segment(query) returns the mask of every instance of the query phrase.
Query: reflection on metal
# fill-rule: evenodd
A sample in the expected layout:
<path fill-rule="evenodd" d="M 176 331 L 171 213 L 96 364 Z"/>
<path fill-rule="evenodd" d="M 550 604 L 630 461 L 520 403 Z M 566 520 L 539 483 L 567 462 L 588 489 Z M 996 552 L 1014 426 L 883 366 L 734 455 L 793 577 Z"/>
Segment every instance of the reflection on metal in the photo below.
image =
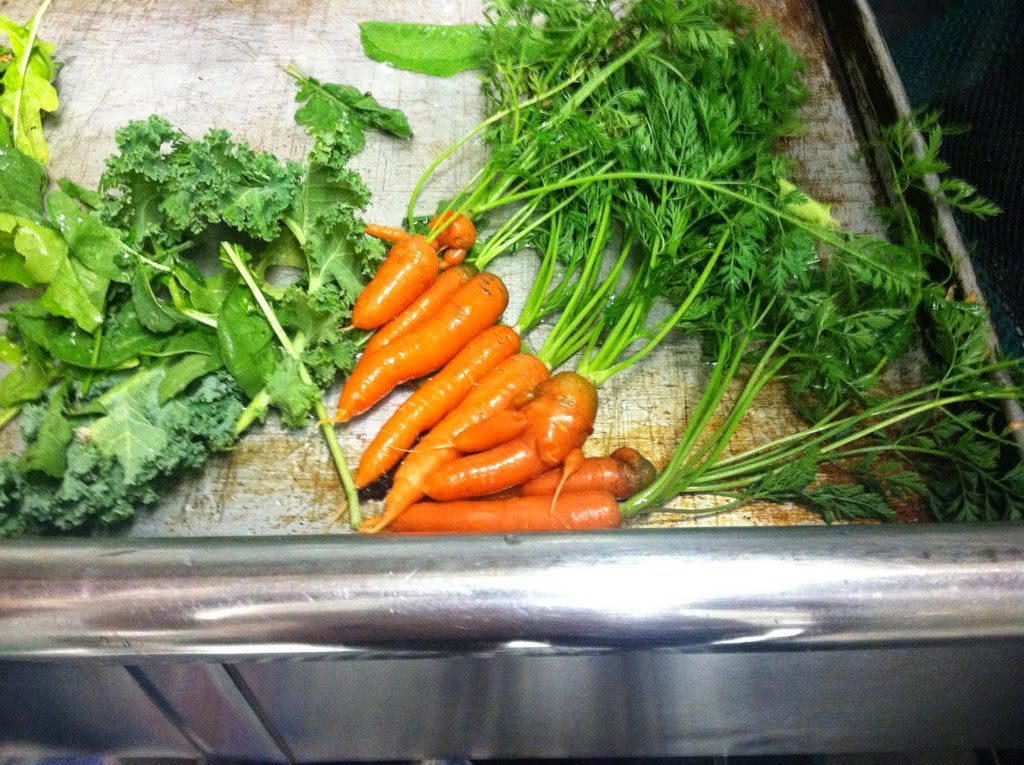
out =
<path fill-rule="evenodd" d="M 242 540 L 136 543 L 115 541 L 9 544 L 0 549 L 0 655 L 19 658 L 46 656 L 134 658 L 152 656 L 229 657 L 326 654 L 346 657 L 455 647 L 462 650 L 558 652 L 560 647 L 665 646 L 689 649 L 832 648 L 974 639 L 1024 639 L 1024 553 L 1019 526 L 795 527 L 766 534 L 755 529 L 617 532 L 586 535 L 548 535 L 463 538 L 276 540 L 258 545 Z"/>
<path fill-rule="evenodd" d="M 732 755 L 894 751 L 1024 745 L 1024 685 L 1019 668 L 1024 666 L 1024 643 L 990 644 L 816 652 L 690 653 L 670 650 L 616 651 L 596 655 L 538 656 L 503 654 L 486 657 L 451 656 L 390 661 L 244 663 L 238 667 L 298 760 L 307 762 L 344 759 L 414 759 L 427 757 L 516 758 L 680 756 L 725 753 Z"/>
<path fill-rule="evenodd" d="M 202 754 L 149 700 L 124 667 L 100 663 L 2 662 L 0 666 L 0 755 L 4 757 L 36 757 L 42 754 L 97 754 L 127 758 L 194 758 Z"/>

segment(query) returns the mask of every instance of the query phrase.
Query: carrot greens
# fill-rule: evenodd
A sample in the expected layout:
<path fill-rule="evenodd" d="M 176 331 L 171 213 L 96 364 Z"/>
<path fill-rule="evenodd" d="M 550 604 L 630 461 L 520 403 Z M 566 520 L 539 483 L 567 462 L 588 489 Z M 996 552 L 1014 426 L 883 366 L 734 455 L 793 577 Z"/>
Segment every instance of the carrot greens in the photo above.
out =
<path fill-rule="evenodd" d="M 539 270 L 516 326 L 524 334 L 549 321 L 538 355 L 552 369 L 575 358 L 578 372 L 597 384 L 637 363 L 675 329 L 697 336 L 715 364 L 700 404 L 663 476 L 623 508 L 629 514 L 684 493 L 719 493 L 733 504 L 758 498 L 793 499 L 831 518 L 889 518 L 902 493 L 923 494 L 934 517 L 963 519 L 1020 518 L 1021 462 L 991 406 L 1020 396 L 1019 388 L 992 383 L 991 376 L 1017 373 L 1020 366 L 991 356 L 984 309 L 950 291 L 948 258 L 907 200 L 910 192 L 925 190 L 972 214 L 990 215 L 998 209 L 958 179 L 926 180 L 947 169 L 936 158 L 943 133 L 934 117 L 921 113 L 886 130 L 884 153 L 895 201 L 886 238 L 842 229 L 827 207 L 799 190 L 778 145 L 800 129 L 797 110 L 807 94 L 800 78 L 802 63 L 770 25 L 758 23 L 742 4 L 713 0 L 637 0 L 623 6 L 608 1 L 498 0 L 488 5 L 482 80 L 488 117 L 429 168 L 410 198 L 409 218 L 437 166 L 475 137 L 491 149 L 490 158 L 458 194 L 440 204 L 472 217 L 499 220 L 469 255 L 481 267 L 506 254 L 528 249 L 539 255 Z M 743 455 L 729 455 L 729 440 L 763 388 L 772 382 L 784 385 L 797 409 L 809 419 L 809 429 Z M 878 391 L 887 370 L 922 340 L 934 357 L 922 388 L 886 399 Z M 825 462 L 840 466 L 854 484 L 813 486 L 816 468 Z M 712 424 L 724 406 L 724 425 Z M 737 386 L 740 398 L 723 403 Z"/>

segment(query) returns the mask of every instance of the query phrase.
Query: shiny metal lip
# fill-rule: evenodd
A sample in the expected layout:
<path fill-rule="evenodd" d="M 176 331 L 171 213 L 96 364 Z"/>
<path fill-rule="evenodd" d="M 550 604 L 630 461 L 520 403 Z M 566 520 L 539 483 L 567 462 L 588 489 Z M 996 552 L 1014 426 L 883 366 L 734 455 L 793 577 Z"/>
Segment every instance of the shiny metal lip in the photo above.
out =
<path fill-rule="evenodd" d="M 367 538 L 363 537 L 172 540 L 31 541 L 0 544 L 0 659 L 255 658 L 287 655 L 360 658 L 496 652 L 559 653 L 658 648 L 689 651 L 831 650 L 987 640 L 1024 640 L 1024 529 L 1015 525 L 922 525 L 658 530 L 469 537 Z"/>

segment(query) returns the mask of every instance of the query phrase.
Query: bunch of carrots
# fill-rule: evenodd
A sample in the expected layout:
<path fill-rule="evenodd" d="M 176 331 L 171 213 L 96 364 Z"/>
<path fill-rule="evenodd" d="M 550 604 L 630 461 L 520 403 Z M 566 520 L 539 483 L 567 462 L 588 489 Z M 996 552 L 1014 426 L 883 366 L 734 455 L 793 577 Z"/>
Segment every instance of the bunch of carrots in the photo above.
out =
<path fill-rule="evenodd" d="M 355 483 L 363 489 L 399 464 L 380 516 L 363 525 L 361 531 L 452 532 L 488 532 L 609 528 L 620 524 L 618 500 L 629 497 L 650 484 L 656 474 L 652 464 L 632 448 L 618 448 L 607 457 L 585 458 L 580 448 L 592 431 L 599 401 L 593 383 L 573 371 L 553 374 L 538 357 L 520 352 L 521 339 L 514 329 L 498 323 L 508 304 L 508 291 L 499 277 L 462 263 L 477 236 L 471 220 L 450 210 L 435 217 L 426 236 L 384 226 L 368 225 L 366 233 L 392 243 L 388 256 L 353 306 L 353 327 L 375 331 L 340 395 L 335 422 L 344 422 L 367 411 L 400 384 L 435 373 L 404 402 L 381 429 L 360 460 Z"/>

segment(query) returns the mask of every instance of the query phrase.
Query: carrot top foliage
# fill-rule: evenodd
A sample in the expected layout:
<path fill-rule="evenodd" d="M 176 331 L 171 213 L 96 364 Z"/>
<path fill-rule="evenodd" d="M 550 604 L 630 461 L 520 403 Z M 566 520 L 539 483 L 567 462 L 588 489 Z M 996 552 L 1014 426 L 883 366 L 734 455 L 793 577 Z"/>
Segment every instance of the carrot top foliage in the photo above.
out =
<path fill-rule="evenodd" d="M 990 383 L 991 373 L 1015 366 L 992 357 L 984 310 L 950 291 L 948 256 L 905 200 L 906 190 L 945 168 L 936 160 L 942 130 L 928 114 L 890 127 L 885 136 L 896 205 L 884 218 L 888 238 L 843 229 L 825 207 L 798 190 L 780 145 L 800 129 L 799 108 L 807 94 L 800 77 L 803 64 L 771 25 L 756 20 L 748 8 L 729 0 L 636 0 L 624 4 L 601 0 L 499 0 L 490 3 L 472 46 L 482 77 L 487 118 L 429 167 L 410 199 L 409 218 L 415 222 L 419 195 L 438 166 L 469 140 L 480 139 L 491 149 L 490 159 L 445 207 L 494 222 L 469 257 L 478 265 L 523 249 L 539 254 L 540 269 L 517 325 L 524 333 L 545 322 L 549 330 L 537 354 L 553 368 L 574 358 L 579 372 L 598 384 L 643 358 L 674 329 L 698 336 L 715 364 L 699 413 L 685 428 L 676 455 L 661 478 L 625 509 L 632 513 L 685 492 L 727 492 L 737 503 L 753 498 L 799 500 L 829 518 L 889 518 L 892 504 L 908 491 L 923 494 L 936 517 L 962 520 L 1021 517 L 1022 468 L 991 405 L 1021 392 Z M 765 384 L 783 382 L 811 430 L 751 457 L 747 473 L 728 454 L 729 439 Z M 921 340 L 934 353 L 925 386 L 891 410 L 878 392 L 880 376 Z M 977 215 L 994 214 L 997 208 L 959 180 L 945 178 L 939 186 L 951 203 Z M 818 464 L 838 463 L 855 482 L 848 487 L 811 487 Z M 731 384 L 744 390 L 722 427 L 713 427 Z M 920 127 L 927 133 L 922 157 L 911 138 Z"/>

